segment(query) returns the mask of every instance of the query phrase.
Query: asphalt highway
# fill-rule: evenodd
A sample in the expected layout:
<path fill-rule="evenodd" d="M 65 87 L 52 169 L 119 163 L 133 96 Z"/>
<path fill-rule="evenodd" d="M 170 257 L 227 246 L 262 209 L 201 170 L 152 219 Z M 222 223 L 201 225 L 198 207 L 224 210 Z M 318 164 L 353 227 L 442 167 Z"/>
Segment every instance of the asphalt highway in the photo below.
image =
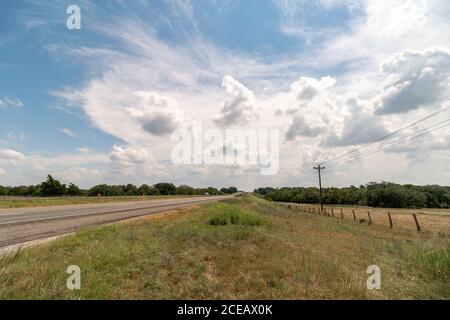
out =
<path fill-rule="evenodd" d="M 54 236 L 72 232 L 87 226 L 102 224 L 161 212 L 183 207 L 204 203 L 226 199 L 233 196 L 209 196 L 205 197 L 174 198 L 159 200 L 137 201 L 93 204 L 69 205 L 46 207 L 21 208 L 9 209 L 0 209 L 0 248 L 10 245 Z"/>

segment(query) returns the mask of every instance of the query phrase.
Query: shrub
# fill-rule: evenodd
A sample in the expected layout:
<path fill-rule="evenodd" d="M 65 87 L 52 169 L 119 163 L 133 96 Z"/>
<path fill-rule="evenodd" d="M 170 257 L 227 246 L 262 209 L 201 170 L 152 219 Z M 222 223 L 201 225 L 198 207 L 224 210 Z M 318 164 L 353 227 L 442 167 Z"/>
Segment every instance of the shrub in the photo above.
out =
<path fill-rule="evenodd" d="M 257 226 L 261 226 L 265 221 L 260 217 L 253 213 L 243 212 L 244 211 L 233 210 L 235 211 L 230 211 L 218 214 L 209 219 L 208 224 L 215 226 L 229 225 Z"/>

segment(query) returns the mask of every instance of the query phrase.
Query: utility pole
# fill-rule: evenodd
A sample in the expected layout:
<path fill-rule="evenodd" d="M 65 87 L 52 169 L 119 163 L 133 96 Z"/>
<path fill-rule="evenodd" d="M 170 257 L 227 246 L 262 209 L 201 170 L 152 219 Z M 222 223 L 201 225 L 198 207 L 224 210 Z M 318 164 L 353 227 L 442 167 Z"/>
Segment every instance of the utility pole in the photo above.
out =
<path fill-rule="evenodd" d="M 324 167 L 319 164 L 317 167 L 313 167 L 313 169 L 318 170 L 319 182 L 320 199 L 321 212 L 322 210 L 323 212 L 323 207 L 322 194 L 321 177 L 321 170 L 325 169 L 325 167 Z"/>

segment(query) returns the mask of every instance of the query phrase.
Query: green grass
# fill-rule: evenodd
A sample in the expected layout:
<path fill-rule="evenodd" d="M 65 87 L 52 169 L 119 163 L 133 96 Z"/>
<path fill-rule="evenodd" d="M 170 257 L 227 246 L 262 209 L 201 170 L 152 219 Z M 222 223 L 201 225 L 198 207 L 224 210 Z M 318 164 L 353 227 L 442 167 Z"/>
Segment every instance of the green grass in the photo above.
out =
<path fill-rule="evenodd" d="M 188 196 L 119 196 L 115 197 L 99 197 L 101 198 L 93 197 L 58 197 L 42 198 L 4 199 L 0 199 L 0 208 L 17 208 L 26 207 L 49 206 L 67 205 L 78 204 L 86 204 L 105 203 L 112 202 L 133 201 L 154 200 L 172 198 L 176 197 L 180 198 Z"/>
<path fill-rule="evenodd" d="M 238 208 L 222 203 L 218 203 L 216 207 L 217 210 L 221 212 L 212 216 L 208 222 L 211 225 L 219 226 L 228 224 L 248 226 L 259 226 L 264 223 L 264 219 L 251 211 Z"/>
<path fill-rule="evenodd" d="M 157 219 L 141 219 L 130 222 L 87 229 L 44 245 L 25 249 L 17 253 L 0 256 L 0 299 L 27 298 L 50 299 L 258 299 L 398 299 L 404 298 L 423 299 L 450 299 L 449 238 L 442 235 L 401 230 L 390 230 L 382 226 L 361 224 L 300 212 L 253 197 L 242 197 L 177 211 Z M 66 288 L 66 268 L 73 263 L 81 268 L 81 289 L 72 291 Z M 377 264 L 381 269 L 381 290 L 366 290 L 367 266 Z"/>

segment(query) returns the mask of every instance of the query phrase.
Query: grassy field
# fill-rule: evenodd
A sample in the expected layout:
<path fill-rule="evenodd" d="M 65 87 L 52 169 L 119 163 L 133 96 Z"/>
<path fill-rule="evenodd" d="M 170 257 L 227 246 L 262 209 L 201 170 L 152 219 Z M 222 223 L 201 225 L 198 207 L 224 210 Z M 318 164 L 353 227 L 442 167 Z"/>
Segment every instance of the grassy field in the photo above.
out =
<path fill-rule="evenodd" d="M 419 233 L 406 229 L 390 230 L 384 226 L 374 224 L 370 226 L 362 223 L 303 213 L 278 204 L 252 197 L 241 197 L 220 202 L 177 210 L 164 214 L 101 227 L 91 228 L 43 245 L 0 256 L 0 299 L 25 298 L 54 299 L 174 299 L 178 298 L 201 299 L 397 299 L 405 298 L 424 299 L 450 299 L 450 238 L 445 234 L 430 232 Z M 66 288 L 67 266 L 76 264 L 81 268 L 81 289 L 72 291 Z M 374 264 L 381 268 L 381 290 L 366 290 L 367 267 Z"/>
<path fill-rule="evenodd" d="M 361 206 L 337 206 L 325 205 L 324 210 L 329 216 L 333 213 L 335 217 L 341 217 L 341 208 L 344 219 L 353 220 L 353 210 L 355 213 L 356 220 L 360 222 L 368 222 L 368 211 L 370 212 L 372 223 L 385 226 L 389 228 L 390 226 L 389 220 L 387 212 L 391 212 L 391 217 L 393 224 L 393 228 L 398 228 L 412 230 L 417 230 L 417 228 L 412 213 L 415 213 L 419 223 L 421 230 L 448 234 L 450 235 L 450 209 L 441 209 L 433 208 L 417 209 L 401 208 L 403 209 L 393 208 L 377 208 Z M 293 203 L 282 203 L 285 205 L 290 205 L 294 208 L 306 207 L 312 209 L 313 206 L 317 213 L 320 207 L 317 205 L 313 205 Z"/>
<path fill-rule="evenodd" d="M 10 199 L 4 198 L 0 199 L 0 208 L 17 208 L 26 207 L 49 206 L 65 205 L 80 204 L 88 204 L 103 203 L 112 202 L 135 201 L 152 200 L 172 198 L 176 197 L 180 198 L 189 196 L 123 196 L 117 197 L 99 197 L 101 198 L 93 197 L 60 197 L 38 198 L 18 198 Z"/>

